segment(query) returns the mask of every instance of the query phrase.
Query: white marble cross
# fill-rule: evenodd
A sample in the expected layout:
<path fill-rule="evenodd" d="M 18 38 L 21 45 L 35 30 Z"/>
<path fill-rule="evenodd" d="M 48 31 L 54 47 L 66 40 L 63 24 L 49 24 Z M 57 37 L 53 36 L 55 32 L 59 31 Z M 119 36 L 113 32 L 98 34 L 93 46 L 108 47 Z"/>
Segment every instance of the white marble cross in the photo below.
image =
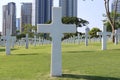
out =
<path fill-rule="evenodd" d="M 6 29 L 6 55 L 10 55 L 11 48 L 10 50 L 11 45 L 10 42 L 11 44 L 10 37 L 11 39 L 10 35 L 9 31 L 10 33 L 9 29 Z"/>
<path fill-rule="evenodd" d="M 1 41 L 2 39 L 1 44 L 1 46 L 5 46 L 5 42 L 6 38 L 5 36 L 1 36 Z"/>
<path fill-rule="evenodd" d="M 25 42 L 26 46 L 25 48 L 28 49 L 29 45 L 28 34 L 26 34 L 26 39 L 25 37 L 26 44 Z"/>
<path fill-rule="evenodd" d="M 80 33 L 77 34 L 78 38 L 78 44 L 80 44 Z"/>
<path fill-rule="evenodd" d="M 35 47 L 37 42 L 36 41 L 36 35 L 34 35 L 34 45 Z"/>
<path fill-rule="evenodd" d="M 117 31 L 120 35 L 120 29 L 120 28 L 118 28 Z M 120 40 L 120 36 L 119 34 L 118 37 L 118 43 Z"/>
<path fill-rule="evenodd" d="M 111 32 L 106 32 L 106 26 L 103 26 L 103 32 L 97 32 L 97 35 L 102 35 L 102 50 L 106 50 L 107 46 L 107 35 L 111 35 Z"/>
<path fill-rule="evenodd" d="M 16 41 L 16 36 L 11 36 L 11 41 L 12 39 L 11 44 L 11 46 L 13 49 Z"/>
<path fill-rule="evenodd" d="M 115 45 L 119 44 L 118 43 L 118 37 L 120 34 L 118 31 L 119 30 L 115 30 L 115 35 L 114 33 L 115 37 Z"/>
<path fill-rule="evenodd" d="M 115 31 L 115 35 L 114 33 L 115 37 L 115 42 L 114 42 L 116 46 L 118 43 L 118 33 L 116 29 Z"/>
<path fill-rule="evenodd" d="M 88 46 L 88 33 L 90 30 L 87 26 L 85 29 L 85 46 Z"/>
<path fill-rule="evenodd" d="M 61 58 L 62 60 L 61 51 L 61 39 L 63 35 L 63 33 L 75 33 L 76 31 L 76 25 L 74 24 L 75 25 L 69 24 L 64 24 L 61 22 L 62 16 L 62 11 L 60 7 L 53 7 L 52 12 L 52 23 L 50 24 L 38 24 L 37 31 L 39 33 L 50 33 L 52 38 L 52 47 L 51 62 L 51 76 L 62 76 L 62 62 Z"/>

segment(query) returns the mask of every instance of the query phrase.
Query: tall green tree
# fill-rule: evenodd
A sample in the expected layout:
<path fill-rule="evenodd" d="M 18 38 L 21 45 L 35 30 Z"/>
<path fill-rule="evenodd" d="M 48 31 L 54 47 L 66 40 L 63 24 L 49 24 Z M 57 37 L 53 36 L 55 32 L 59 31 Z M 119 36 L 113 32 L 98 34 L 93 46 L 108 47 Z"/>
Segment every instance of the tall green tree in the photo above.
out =
<path fill-rule="evenodd" d="M 76 27 L 80 27 L 88 25 L 90 23 L 88 21 L 81 18 L 73 17 L 63 17 L 62 20 L 63 23 L 66 24 L 76 24 Z"/>
<path fill-rule="evenodd" d="M 76 27 L 82 27 L 88 25 L 90 23 L 88 21 L 81 18 L 73 17 L 63 17 L 62 19 L 62 23 L 65 24 L 76 24 Z M 77 31 L 75 34 L 71 33 L 73 34 L 69 33 L 64 34 L 64 38 L 62 39 L 65 39 L 75 35 L 76 37 L 77 33 Z"/>
<path fill-rule="evenodd" d="M 91 38 L 96 37 L 97 38 L 98 37 L 97 32 L 101 32 L 102 31 L 98 28 L 95 27 L 91 29 L 89 33 L 90 36 L 91 34 Z"/>
<path fill-rule="evenodd" d="M 113 35 L 115 33 L 115 29 L 117 17 L 117 10 L 118 6 L 117 8 L 119 0 L 114 0 L 114 8 L 112 16 L 110 13 L 111 13 L 110 10 L 111 5 L 110 0 L 104 0 L 104 5 L 106 13 L 106 16 L 108 21 L 111 26 L 112 31 Z M 112 36 L 113 38 L 113 43 L 114 41 L 114 35 Z M 85 0 L 84 0 L 82 1 L 87 1 Z M 92 1 L 93 1 L 94 0 L 92 0 Z"/>
<path fill-rule="evenodd" d="M 110 13 L 110 6 L 111 8 L 110 4 L 110 0 L 104 0 L 104 4 L 106 13 L 107 19 L 111 26 L 112 32 L 113 34 L 115 33 L 115 29 L 117 17 L 117 7 L 118 9 L 117 5 L 118 7 L 118 1 L 120 0 L 115 0 L 114 8 L 115 6 L 112 16 Z M 114 41 L 114 35 L 113 36 L 113 43 Z"/>
<path fill-rule="evenodd" d="M 33 37 L 34 35 L 37 31 L 37 26 L 33 26 L 30 24 L 26 24 L 23 26 L 23 30 L 22 34 L 28 34 L 30 36 L 28 37 Z"/>
<path fill-rule="evenodd" d="M 107 20 L 106 23 L 103 24 L 107 27 L 107 31 L 112 32 L 112 28 L 109 22 Z M 120 28 L 120 21 L 116 21 L 115 24 L 116 24 L 115 29 L 116 29 Z"/>
<path fill-rule="evenodd" d="M 33 28 L 31 24 L 25 24 L 23 27 L 23 33 L 26 33 L 24 34 L 32 32 L 32 28 Z"/>

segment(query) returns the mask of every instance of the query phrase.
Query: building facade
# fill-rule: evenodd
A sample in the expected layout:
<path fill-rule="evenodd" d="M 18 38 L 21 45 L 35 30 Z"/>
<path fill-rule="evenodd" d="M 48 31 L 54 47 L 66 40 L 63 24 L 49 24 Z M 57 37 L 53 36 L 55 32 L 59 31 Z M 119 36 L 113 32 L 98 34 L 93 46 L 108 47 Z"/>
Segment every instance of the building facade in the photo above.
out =
<path fill-rule="evenodd" d="M 16 30 L 19 30 L 20 32 L 20 18 L 16 18 Z"/>
<path fill-rule="evenodd" d="M 113 0 L 111 6 L 111 11 L 114 11 L 115 10 L 116 0 Z M 118 0 L 117 7 L 117 13 L 120 13 L 120 0 Z"/>
<path fill-rule="evenodd" d="M 9 5 L 4 5 L 3 8 L 3 26 L 2 30 L 3 28 L 2 32 L 3 30 L 2 35 L 6 36 L 4 35 L 6 35 L 6 30 L 9 29 L 10 36 L 11 35 L 16 35 L 16 4 L 14 2 L 10 2 L 10 3 L 7 4 Z"/>
<path fill-rule="evenodd" d="M 42 24 L 47 22 L 51 20 L 52 9 L 53 1 L 54 0 L 33 0 L 32 13 L 32 25 Z"/>
<path fill-rule="evenodd" d="M 32 3 L 22 3 L 21 8 L 21 22 L 20 20 L 21 23 L 20 28 L 20 32 L 23 32 L 24 30 L 24 25 L 28 24 L 32 24 Z"/>
<path fill-rule="evenodd" d="M 65 17 L 77 17 L 77 0 L 59 0 L 59 7 L 62 7 L 62 16 Z"/>
<path fill-rule="evenodd" d="M 3 19 L 2 28 L 2 35 L 5 36 L 6 35 L 6 31 L 7 23 L 6 25 L 7 17 L 6 19 L 8 11 L 7 6 L 8 5 L 5 5 L 2 7 L 3 11 L 3 17 L 2 21 Z"/>

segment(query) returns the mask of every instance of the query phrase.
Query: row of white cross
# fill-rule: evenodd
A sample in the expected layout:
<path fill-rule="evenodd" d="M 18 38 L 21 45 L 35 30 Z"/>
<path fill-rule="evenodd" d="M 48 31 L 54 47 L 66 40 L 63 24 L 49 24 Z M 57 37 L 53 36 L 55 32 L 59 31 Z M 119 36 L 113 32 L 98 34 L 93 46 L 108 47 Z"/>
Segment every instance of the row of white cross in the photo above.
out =
<path fill-rule="evenodd" d="M 71 24 L 67 25 L 69 24 L 65 25 L 67 24 L 62 24 L 61 20 L 62 16 L 62 12 L 60 7 L 53 7 L 52 18 L 52 23 L 50 24 L 38 24 L 37 31 L 39 33 L 50 33 L 50 34 L 52 38 L 52 44 L 51 59 L 51 76 L 62 76 L 62 63 L 61 48 L 61 39 L 63 35 L 63 33 L 75 33 L 76 31 L 76 26 L 74 23 L 73 25 Z M 102 50 L 105 50 L 106 48 L 107 43 L 106 45 L 106 43 L 107 39 L 106 41 L 106 36 L 111 34 L 110 32 L 106 32 L 106 27 L 103 27 L 103 32 L 99 32 L 98 35 L 102 35 Z M 11 35 L 7 34 L 6 50 L 6 54 L 9 55 L 10 53 L 10 41 L 9 43 L 10 36 Z M 28 48 L 28 34 L 25 36 L 27 36 L 26 39 L 27 40 L 26 43 L 26 48 Z M 88 45 L 88 41 L 86 37 L 86 46 Z M 88 32 L 85 33 L 88 34 Z M 117 35 L 116 33 L 115 35 Z"/>

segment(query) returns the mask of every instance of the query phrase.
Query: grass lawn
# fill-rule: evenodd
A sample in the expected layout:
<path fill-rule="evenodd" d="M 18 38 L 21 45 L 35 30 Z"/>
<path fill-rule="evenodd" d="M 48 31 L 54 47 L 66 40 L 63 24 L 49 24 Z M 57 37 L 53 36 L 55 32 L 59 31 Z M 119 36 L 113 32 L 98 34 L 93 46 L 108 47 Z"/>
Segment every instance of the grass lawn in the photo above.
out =
<path fill-rule="evenodd" d="M 108 43 L 108 49 L 104 51 L 101 51 L 101 44 L 99 43 L 90 43 L 89 46 L 86 47 L 83 42 L 80 45 L 76 44 L 62 44 L 62 65 L 63 77 L 55 77 L 53 78 L 49 76 L 50 72 L 50 66 L 51 46 L 49 45 L 39 46 L 33 47 L 35 46 L 30 46 L 29 49 L 25 49 L 24 47 L 20 47 L 16 46 L 11 52 L 11 55 L 7 56 L 5 54 L 5 49 L 4 47 L 0 47 L 0 80 L 120 80 L 120 44 L 116 45 L 112 44 L 113 43 Z"/>

